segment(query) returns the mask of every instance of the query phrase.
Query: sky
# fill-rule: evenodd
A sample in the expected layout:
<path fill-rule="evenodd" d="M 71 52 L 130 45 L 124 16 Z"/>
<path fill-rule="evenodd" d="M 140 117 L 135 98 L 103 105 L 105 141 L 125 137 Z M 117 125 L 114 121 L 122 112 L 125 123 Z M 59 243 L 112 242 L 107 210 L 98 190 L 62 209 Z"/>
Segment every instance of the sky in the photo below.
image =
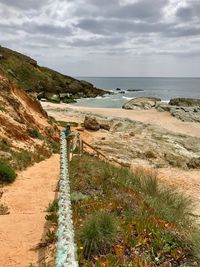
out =
<path fill-rule="evenodd" d="M 18 0 L 0 0 L 0 45 L 10 48 L 28 55 L 37 60 L 39 65 L 46 66 L 71 76 L 78 76 L 157 77 L 199 77 L 200 63 L 200 0 Z"/>

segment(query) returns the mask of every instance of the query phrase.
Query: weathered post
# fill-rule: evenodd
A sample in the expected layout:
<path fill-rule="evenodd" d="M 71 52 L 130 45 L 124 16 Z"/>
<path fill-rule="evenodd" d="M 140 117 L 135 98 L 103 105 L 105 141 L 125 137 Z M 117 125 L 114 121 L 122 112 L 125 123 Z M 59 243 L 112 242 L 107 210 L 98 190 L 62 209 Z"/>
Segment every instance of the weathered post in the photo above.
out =
<path fill-rule="evenodd" d="M 71 145 L 71 140 L 72 140 L 74 136 L 73 132 L 71 132 L 70 124 L 69 126 L 68 124 L 65 130 L 65 134 L 67 142 L 67 158 L 68 162 L 70 161 L 70 157 Z"/>

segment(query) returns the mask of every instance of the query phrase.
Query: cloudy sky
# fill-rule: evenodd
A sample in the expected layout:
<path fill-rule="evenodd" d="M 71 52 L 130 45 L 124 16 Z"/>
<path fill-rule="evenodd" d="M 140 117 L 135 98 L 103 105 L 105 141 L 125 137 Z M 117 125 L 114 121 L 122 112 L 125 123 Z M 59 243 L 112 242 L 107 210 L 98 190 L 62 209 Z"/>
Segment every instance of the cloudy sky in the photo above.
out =
<path fill-rule="evenodd" d="M 37 60 L 39 64 L 50 67 L 69 75 L 76 76 L 192 76 L 199 77 L 200 63 L 200 0 L 17 0 L 0 0 L 0 44 L 31 56 Z"/>

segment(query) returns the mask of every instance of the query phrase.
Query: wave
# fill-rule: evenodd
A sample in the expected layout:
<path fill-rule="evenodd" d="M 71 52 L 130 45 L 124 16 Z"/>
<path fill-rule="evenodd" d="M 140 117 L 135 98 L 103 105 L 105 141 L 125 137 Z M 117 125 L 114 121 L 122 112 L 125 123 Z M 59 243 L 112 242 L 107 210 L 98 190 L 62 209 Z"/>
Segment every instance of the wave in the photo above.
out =
<path fill-rule="evenodd" d="M 123 99 L 130 100 L 134 98 L 132 97 L 130 97 L 122 96 Z"/>

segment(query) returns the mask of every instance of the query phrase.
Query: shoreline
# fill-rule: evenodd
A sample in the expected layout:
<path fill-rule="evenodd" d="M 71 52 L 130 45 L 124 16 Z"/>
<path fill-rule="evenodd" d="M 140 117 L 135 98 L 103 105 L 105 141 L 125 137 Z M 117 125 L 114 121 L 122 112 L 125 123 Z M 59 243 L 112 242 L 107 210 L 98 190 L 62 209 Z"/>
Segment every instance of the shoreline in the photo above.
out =
<path fill-rule="evenodd" d="M 184 122 L 174 117 L 168 112 L 159 112 L 155 109 L 145 110 L 128 110 L 117 108 L 95 108 L 91 107 L 77 106 L 69 104 L 56 104 L 48 102 L 40 102 L 43 108 L 48 112 L 50 116 L 55 116 L 56 119 L 66 121 L 73 121 L 73 119 L 77 118 L 77 112 L 80 116 L 79 120 L 83 123 L 83 117 L 86 115 L 109 117 L 125 119 L 126 118 L 135 121 L 141 122 L 145 124 L 149 124 L 164 128 L 165 129 L 177 133 L 196 137 L 200 137 L 200 123 L 190 122 Z M 67 115 L 67 111 L 72 113 Z"/>

